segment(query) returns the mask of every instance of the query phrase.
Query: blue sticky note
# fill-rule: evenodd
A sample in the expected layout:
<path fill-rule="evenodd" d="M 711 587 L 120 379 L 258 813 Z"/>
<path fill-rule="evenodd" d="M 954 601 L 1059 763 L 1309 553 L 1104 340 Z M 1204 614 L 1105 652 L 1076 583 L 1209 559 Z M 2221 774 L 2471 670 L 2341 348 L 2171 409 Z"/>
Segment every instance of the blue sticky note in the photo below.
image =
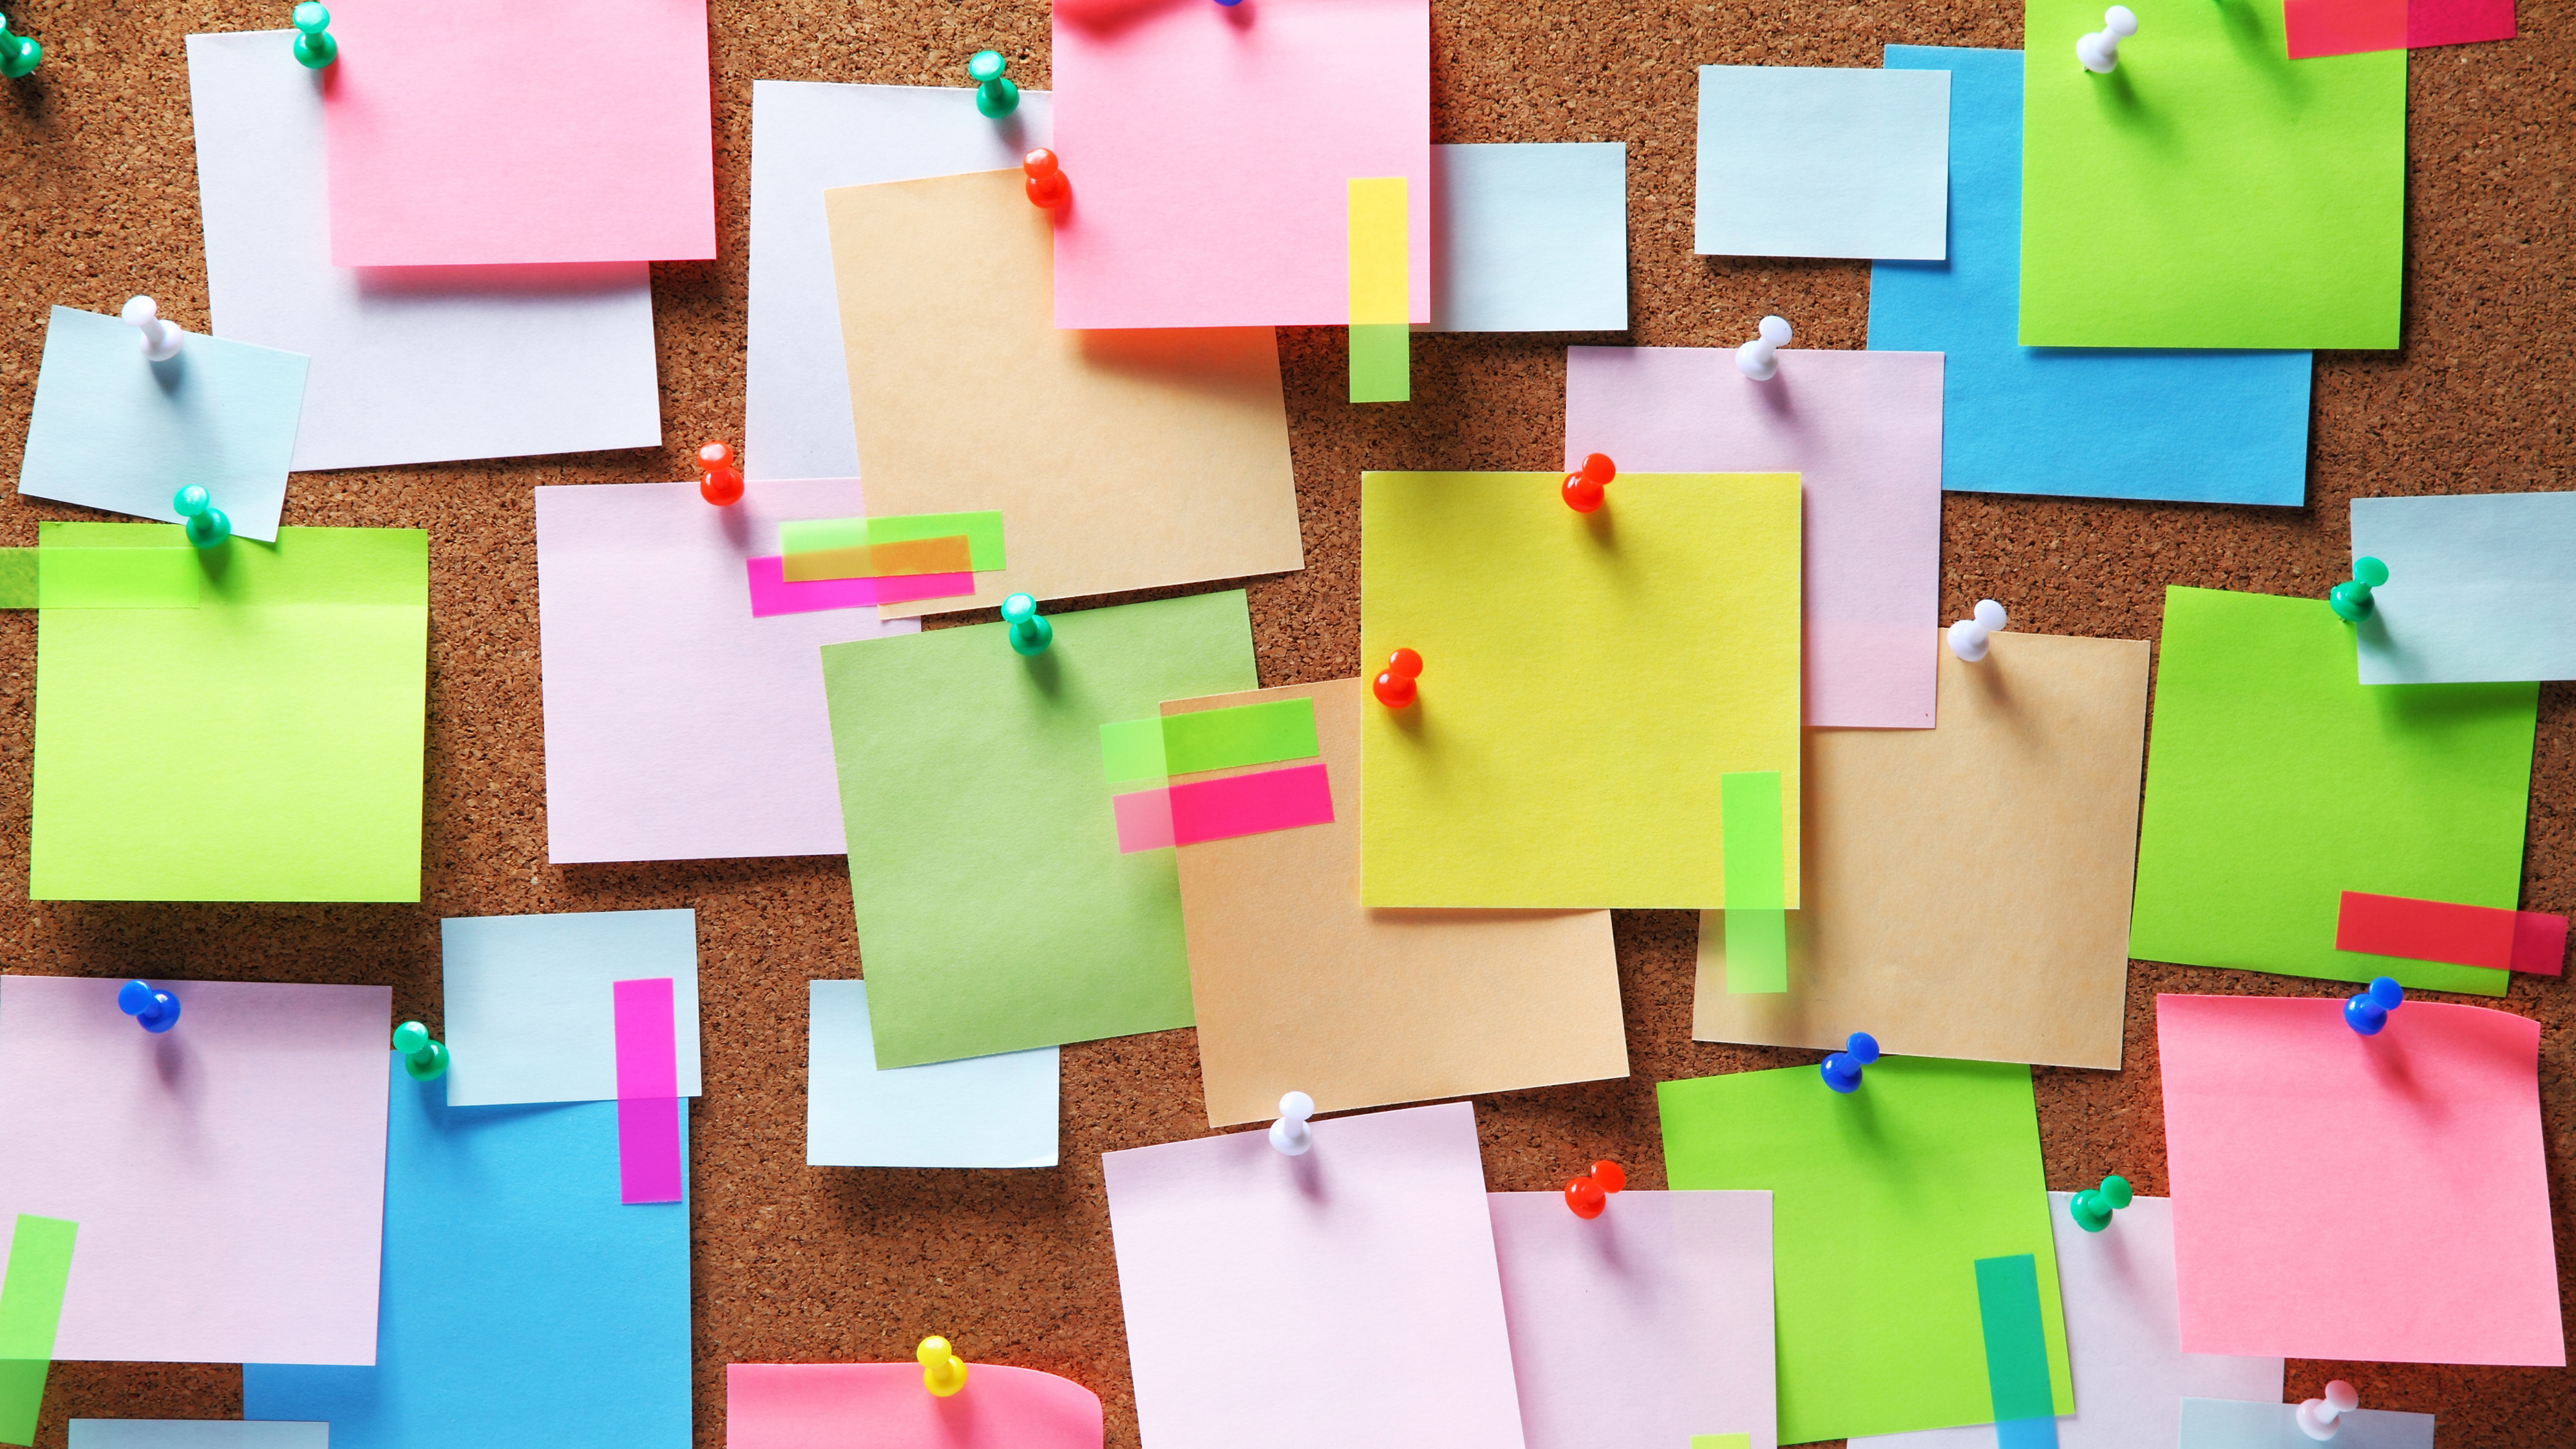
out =
<path fill-rule="evenodd" d="M 329 1449 L 329 1425 L 319 1422 L 278 1422 L 230 1420 L 130 1420 L 74 1418 L 68 1423 L 68 1449 Z"/>
<path fill-rule="evenodd" d="M 1880 262 L 1873 267 L 1868 345 L 1875 350 L 1944 352 L 1943 486 L 1946 490 L 2294 506 L 2304 502 L 2311 366 L 2310 353 L 2027 348 L 2018 345 L 2024 57 L 2019 51 L 1889 45 L 1884 60 L 1890 70 L 1949 72 L 1949 236 L 1946 262 Z"/>
<path fill-rule="evenodd" d="M 1949 78 L 1938 71 L 1803 67 L 1703 66 L 1699 68 L 1694 247 L 1699 254 L 1812 257 L 1940 259 L 1943 255 Z"/>
<path fill-rule="evenodd" d="M 172 505 L 174 493 L 191 483 L 205 487 L 237 536 L 266 542 L 275 541 L 301 414 L 308 360 L 304 355 L 188 333 L 177 356 L 157 363 L 142 356 L 140 331 L 117 318 L 57 306 L 52 309 L 22 463 L 20 493 L 158 521 L 181 522 Z"/>
<path fill-rule="evenodd" d="M 447 1107 L 443 1080 L 413 1083 L 388 1051 L 391 1085 L 377 1363 L 372 1367 L 244 1365 L 244 1418 L 328 1421 L 331 1449 L 407 1449 L 426 1444 L 516 1446 L 615 1445 L 623 1449 L 693 1449 L 688 1204 L 628 1205 L 619 1202 L 618 1109 L 614 1102 L 475 1108 Z"/>
<path fill-rule="evenodd" d="M 2186 1397 L 2181 1400 L 2181 1423 L 2178 1449 L 2315 1449 L 2317 1442 L 2295 1424 L 2296 1405 Z M 2336 1449 L 2433 1449 L 2436 1415 L 2363 1409 L 2343 1414 L 2332 1442 Z"/>
<path fill-rule="evenodd" d="M 1013 1168 L 1058 1165 L 1059 1048 L 1054 1047 L 881 1070 L 875 1064 L 866 983 L 858 980 L 809 981 L 808 1164 L 823 1166 Z"/>
<path fill-rule="evenodd" d="M 1450 332 L 1513 331 L 1624 331 L 1628 326 L 1625 143 L 1514 143 L 1432 146 L 1432 330 Z"/>
<path fill-rule="evenodd" d="M 2387 583 L 2374 589 L 2373 612 L 2357 626 L 2359 677 L 2362 685 L 2576 680 L 2576 492 L 2353 499 L 2351 507 L 2352 554 L 2379 558 L 2390 569 Z"/>
<path fill-rule="evenodd" d="M 456 1107 L 616 1099 L 618 1095 L 612 994 L 615 980 L 672 979 L 678 1095 L 691 1098 L 702 1093 L 695 911 L 678 909 L 452 918 L 441 920 L 443 1016 L 451 1058 L 446 1099 Z"/>

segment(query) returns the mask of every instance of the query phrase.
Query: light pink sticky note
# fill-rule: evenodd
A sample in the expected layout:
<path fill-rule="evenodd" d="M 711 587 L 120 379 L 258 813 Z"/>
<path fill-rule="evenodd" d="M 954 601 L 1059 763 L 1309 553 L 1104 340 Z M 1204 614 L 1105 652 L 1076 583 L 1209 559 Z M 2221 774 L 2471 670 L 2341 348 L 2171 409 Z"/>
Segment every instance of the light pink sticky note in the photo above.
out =
<path fill-rule="evenodd" d="M 1622 472 L 1798 472 L 1804 495 L 1804 723 L 1811 727 L 1931 728 L 1935 719 L 1939 588 L 1943 355 L 1936 353 L 1782 349 L 1776 378 L 1758 383 L 1741 374 L 1732 349 L 1569 347 L 1565 441 L 1570 469 L 1591 452 L 1605 453 Z"/>
<path fill-rule="evenodd" d="M 676 1045 L 673 980 L 666 977 L 612 982 L 615 1035 L 622 1202 L 633 1204 L 682 1201 L 684 1172 L 679 1144 Z"/>
<path fill-rule="evenodd" d="M 1078 1383 L 1038 1370 L 970 1361 L 966 1387 L 944 1399 L 926 1392 L 918 1363 L 820 1364 L 732 1364 L 727 1367 L 726 1449 L 1100 1449 L 1104 1441 L 1103 1413 L 1098 1397 Z"/>
<path fill-rule="evenodd" d="M 1349 321 L 1347 185 L 1352 178 L 1404 177 L 1408 183 L 1408 320 L 1430 321 L 1429 0 L 1300 0 L 1227 6 L 1200 0 L 1059 0 L 1054 9 L 1052 64 L 1054 142 L 1073 192 L 1054 229 L 1054 307 L 1059 329 L 1343 325 Z"/>
<path fill-rule="evenodd" d="M 2537 1090 L 2538 1024 L 2508 1012 L 2412 999 L 2392 1013 L 2381 1033 L 2365 1038 L 2344 1025 L 2342 999 L 2161 996 L 2156 1000 L 2183 1350 L 2330 1360 L 2562 1366 L 2566 1363 Z"/>
<path fill-rule="evenodd" d="M 1316 763 L 1133 792 L 1113 797 L 1121 853 L 1197 843 L 1329 823 L 1335 819 L 1326 767 Z"/>
<path fill-rule="evenodd" d="M 715 245 L 708 26 L 705 0 L 552 0 L 532 7 L 495 0 L 342 0 L 331 8 L 338 61 L 314 78 L 324 97 L 332 264 L 341 267 L 624 262 L 713 258 Z"/>
<path fill-rule="evenodd" d="M 972 573 L 947 573 L 790 582 L 784 579 L 782 555 L 747 558 L 746 562 L 752 616 L 758 618 L 973 594 Z"/>

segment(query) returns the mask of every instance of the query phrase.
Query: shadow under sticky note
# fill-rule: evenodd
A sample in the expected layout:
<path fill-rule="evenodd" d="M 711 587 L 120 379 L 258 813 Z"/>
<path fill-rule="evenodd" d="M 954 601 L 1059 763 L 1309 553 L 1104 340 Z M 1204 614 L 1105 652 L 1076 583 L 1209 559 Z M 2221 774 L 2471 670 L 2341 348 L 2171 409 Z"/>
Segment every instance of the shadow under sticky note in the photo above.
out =
<path fill-rule="evenodd" d="M 813 1449 L 824 1444 L 846 1449 L 1102 1449 L 1104 1417 L 1098 1396 L 1073 1381 L 1036 1370 L 977 1361 L 971 1364 L 967 1389 L 943 1399 L 926 1392 L 918 1363 L 820 1364 L 728 1364 L 725 1403 L 727 1449 Z"/>
<path fill-rule="evenodd" d="M 1056 1047 L 881 1070 L 876 1064 L 865 980 L 809 981 L 806 1160 L 812 1166 L 927 1168 L 1024 1168 L 1057 1166 L 1061 1053 Z"/>

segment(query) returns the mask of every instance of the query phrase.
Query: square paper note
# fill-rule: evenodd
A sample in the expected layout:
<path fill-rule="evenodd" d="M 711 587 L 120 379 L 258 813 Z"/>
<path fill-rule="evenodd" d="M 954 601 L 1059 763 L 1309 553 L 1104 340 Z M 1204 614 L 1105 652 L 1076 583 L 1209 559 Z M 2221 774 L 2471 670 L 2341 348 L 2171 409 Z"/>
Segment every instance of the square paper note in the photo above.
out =
<path fill-rule="evenodd" d="M 809 1046 L 806 1160 L 812 1166 L 999 1168 L 1052 1167 L 1058 1164 L 1060 1050 L 1055 1047 L 882 1070 L 875 1065 L 866 981 L 856 980 L 809 981 Z"/>
<path fill-rule="evenodd" d="M 1079 1384 L 1048 1372 L 977 1361 L 970 1375 L 976 1397 L 971 1408 L 924 1392 L 921 1367 L 913 1361 L 885 1363 L 727 1364 L 724 1437 L 727 1449 L 1032 1449 L 1101 1449 L 1104 1439 L 1103 1411 L 1097 1396 Z"/>
<path fill-rule="evenodd" d="M 2377 557 L 2389 568 L 2388 583 L 2373 590 L 2374 610 L 2356 628 L 2361 682 L 2367 685 L 2576 679 L 2576 492 L 2353 499 L 2351 512 L 2353 554 Z"/>
<path fill-rule="evenodd" d="M 1625 144 L 1614 142 L 1441 145 L 1433 147 L 1433 331 L 1619 331 L 1628 327 Z"/>
<path fill-rule="evenodd" d="M 694 910 L 670 909 L 445 919 L 441 923 L 446 1042 L 453 1055 L 446 1094 L 455 1107 L 543 1102 L 616 1100 L 619 1096 L 612 986 L 617 980 L 671 978 L 678 1096 L 697 1096 L 701 1092 L 697 962 Z"/>
<path fill-rule="evenodd" d="M 1949 77 L 1945 72 L 1794 67 L 1700 66 L 1694 250 L 1703 255 L 1936 259 L 1945 255 Z"/>

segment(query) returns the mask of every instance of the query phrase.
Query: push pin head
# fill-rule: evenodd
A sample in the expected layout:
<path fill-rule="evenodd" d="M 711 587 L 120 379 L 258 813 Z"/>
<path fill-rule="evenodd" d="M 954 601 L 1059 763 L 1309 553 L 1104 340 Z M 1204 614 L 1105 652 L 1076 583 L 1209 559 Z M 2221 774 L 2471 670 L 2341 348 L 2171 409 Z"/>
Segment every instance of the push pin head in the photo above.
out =
<path fill-rule="evenodd" d="M 211 496 L 203 486 L 191 484 L 182 488 L 174 495 L 172 508 L 181 517 L 188 542 L 200 549 L 214 548 L 231 536 L 228 515 L 212 506 Z"/>
<path fill-rule="evenodd" d="M 2383 1029 L 2389 1014 L 2402 1005 L 2404 994 L 2401 985 L 2391 977 L 2381 976 L 2373 979 L 2367 990 L 2348 999 L 2344 1009 L 2344 1018 L 2351 1029 L 2364 1036 L 2376 1035 Z"/>
<path fill-rule="evenodd" d="M 2127 1208 L 2133 1200 L 2132 1189 L 2125 1179 L 2117 1175 L 2107 1175 L 2101 1182 L 2099 1188 L 2075 1193 L 2069 1203 L 2070 1215 L 2080 1228 L 2089 1233 L 2100 1233 L 2110 1224 L 2114 1210 Z"/>
<path fill-rule="evenodd" d="M 2333 1438 L 2340 1432 L 2340 1417 L 2357 1409 L 2359 1405 L 2357 1391 L 2345 1380 L 2330 1381 L 2325 1387 L 2323 1399 L 2307 1399 L 2300 1404 L 2294 1415 L 2299 1428 L 2312 1440 L 2325 1441 Z"/>
<path fill-rule="evenodd" d="M 2374 589 L 2388 582 L 2389 572 L 2383 561 L 2371 556 L 2361 556 L 2354 561 L 2352 580 L 2336 585 L 2330 592 L 2328 599 L 2331 610 L 2345 622 L 2357 623 L 2371 615 L 2375 610 Z"/>
<path fill-rule="evenodd" d="M 1419 695 L 1417 681 L 1423 669 L 1423 660 L 1417 652 L 1409 648 L 1398 648 L 1391 653 L 1385 669 L 1373 681 L 1373 692 L 1381 704 L 1394 709 L 1410 707 Z"/>
<path fill-rule="evenodd" d="M 431 1038 L 425 1025 L 417 1021 L 407 1021 L 396 1027 L 392 1039 L 393 1048 L 403 1056 L 407 1073 L 415 1080 L 432 1080 L 443 1074 L 448 1064 L 448 1051 L 442 1044 Z"/>
<path fill-rule="evenodd" d="M 33 72 L 41 62 L 43 52 L 40 44 L 32 38 L 10 32 L 6 16 L 0 16 L 0 75 L 12 79 L 21 78 Z"/>
<path fill-rule="evenodd" d="M 1604 500 L 1604 487 L 1615 479 L 1616 471 L 1613 461 L 1605 454 L 1593 453 L 1586 456 L 1580 469 L 1566 476 L 1562 489 L 1562 495 L 1567 506 L 1580 513 L 1590 513 L 1597 510 Z"/>
<path fill-rule="evenodd" d="M 698 453 L 698 463 L 702 473 L 701 494 L 704 501 L 717 506 L 730 506 L 742 497 L 744 485 L 742 475 L 734 463 L 734 455 L 729 445 L 721 441 L 711 441 L 702 445 Z"/>
<path fill-rule="evenodd" d="M 138 328 L 141 334 L 140 345 L 143 356 L 152 361 L 162 361 L 176 356 L 180 350 L 182 334 L 175 326 L 158 317 L 157 304 L 152 297 L 139 295 L 130 298 L 120 311 L 121 320 Z"/>
<path fill-rule="evenodd" d="M 1979 662 L 1987 656 L 1990 635 L 2005 630 L 2007 617 L 2004 607 L 1996 601 L 1988 599 L 1979 602 L 1975 607 L 1972 618 L 1954 622 L 1948 632 L 1949 647 L 1956 657 L 1965 662 Z"/>
<path fill-rule="evenodd" d="M 1761 319 L 1757 337 L 1742 345 L 1737 352 L 1737 366 L 1747 378 L 1757 381 L 1770 381 L 1775 377 L 1778 369 L 1777 352 L 1792 340 L 1792 329 L 1785 319 L 1771 314 Z"/>
<path fill-rule="evenodd" d="M 1041 208 L 1052 209 L 1065 205 L 1070 199 L 1069 181 L 1063 175 L 1058 158 L 1049 148 L 1037 148 L 1026 153 L 1023 164 L 1026 194 L 1031 203 Z"/>
<path fill-rule="evenodd" d="M 169 1031 L 180 1017 L 181 1009 L 178 999 L 170 993 L 156 990 L 146 982 L 138 979 L 129 981 L 120 989 L 117 1000 L 120 1010 L 133 1017 L 149 1032 L 157 1034 Z"/>
<path fill-rule="evenodd" d="M 932 1395 L 945 1398 L 962 1390 L 967 1376 L 967 1364 L 953 1352 L 949 1343 L 944 1337 L 933 1335 L 922 1340 L 917 1349 L 916 1358 L 923 1370 L 924 1385 Z"/>
<path fill-rule="evenodd" d="M 2138 20 L 2126 6 L 2114 5 L 2104 12 L 2104 30 L 2079 37 L 2075 47 L 2077 58 L 2086 69 L 2096 74 L 2110 74 L 2117 65 L 2119 43 L 2138 34 Z"/>
<path fill-rule="evenodd" d="M 1303 1155 L 1313 1146 L 1313 1137 L 1309 1121 L 1316 1107 L 1312 1098 L 1302 1091 L 1290 1091 L 1280 1098 L 1278 1108 L 1279 1115 L 1269 1129 L 1269 1142 L 1279 1153 L 1291 1156 Z"/>
<path fill-rule="evenodd" d="M 978 110 L 987 117 L 997 119 L 1010 115 L 1019 103 L 1018 86 L 1004 75 L 1008 62 L 997 51 L 985 50 L 977 53 L 969 60 L 968 73 L 977 86 L 976 103 Z"/>
<path fill-rule="evenodd" d="M 330 13 L 318 0 L 303 0 L 292 11 L 292 24 L 299 33 L 293 44 L 293 52 L 297 61 L 309 69 L 320 69 L 330 66 L 337 59 L 337 42 L 328 33 Z"/>
<path fill-rule="evenodd" d="M 1044 652 L 1051 646 L 1053 635 L 1052 623 L 1038 613 L 1036 601 L 1030 594 L 1016 593 L 1006 598 L 1001 607 L 1001 618 L 1008 625 L 1007 636 L 1011 648 L 1022 656 L 1033 656 Z"/>
<path fill-rule="evenodd" d="M 1587 1175 L 1570 1180 L 1564 1191 L 1565 1199 L 1570 1210 L 1578 1217 L 1589 1220 L 1598 1218 L 1606 1208 L 1607 1195 L 1623 1191 L 1625 1182 L 1623 1169 L 1613 1161 L 1601 1160 L 1593 1163 Z"/>
<path fill-rule="evenodd" d="M 1826 1084 L 1835 1092 L 1849 1094 L 1860 1085 L 1863 1074 L 1862 1069 L 1879 1058 L 1879 1048 L 1873 1037 L 1866 1033 L 1854 1032 L 1848 1037 L 1845 1051 L 1829 1054 L 1820 1065 L 1820 1072 Z"/>

